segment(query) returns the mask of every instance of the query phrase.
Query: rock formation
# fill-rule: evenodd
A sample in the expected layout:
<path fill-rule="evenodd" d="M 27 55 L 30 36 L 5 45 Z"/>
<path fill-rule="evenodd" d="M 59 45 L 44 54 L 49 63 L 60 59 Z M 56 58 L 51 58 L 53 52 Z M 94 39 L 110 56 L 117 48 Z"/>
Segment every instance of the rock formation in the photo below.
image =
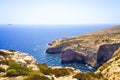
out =
<path fill-rule="evenodd" d="M 23 66 L 25 65 L 28 66 L 28 67 L 33 69 L 34 70 L 39 70 L 37 66 L 36 67 L 37 62 L 35 58 L 32 56 L 26 53 L 24 53 L 17 51 L 1 50 L 0 51 L 0 61 L 12 60 L 18 63 Z"/>
<path fill-rule="evenodd" d="M 85 64 L 85 55 L 80 53 L 75 52 L 71 49 L 68 49 L 61 52 L 61 59 L 62 63 L 75 62 L 81 63 Z"/>
<path fill-rule="evenodd" d="M 120 48 L 118 49 L 117 49 L 111 59 L 109 60 L 101 66 L 100 65 L 100 69 L 99 67 L 98 70 L 94 73 L 99 73 L 99 72 L 105 76 L 103 77 L 105 77 L 109 80 L 120 80 Z"/>
<path fill-rule="evenodd" d="M 116 50 L 120 47 L 120 43 L 117 43 L 113 44 L 107 44 L 101 45 L 98 51 L 97 56 L 97 65 L 101 66 L 101 65 L 110 59 L 111 59 L 111 58 Z"/>

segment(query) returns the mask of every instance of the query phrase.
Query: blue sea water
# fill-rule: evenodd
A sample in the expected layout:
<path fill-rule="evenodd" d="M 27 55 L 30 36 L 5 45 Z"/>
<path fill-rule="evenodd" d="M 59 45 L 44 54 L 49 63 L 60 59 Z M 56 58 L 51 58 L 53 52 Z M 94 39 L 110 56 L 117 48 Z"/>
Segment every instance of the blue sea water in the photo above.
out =
<path fill-rule="evenodd" d="M 64 38 L 68 37 L 75 36 L 88 32 L 105 28 L 113 26 L 108 24 L 109 25 L 0 25 L 0 49 L 12 49 L 28 53 L 35 57 L 39 63 L 47 63 L 48 65 L 59 66 L 65 67 L 66 66 L 73 67 L 81 70 L 82 71 L 92 71 L 93 69 L 87 66 L 76 63 L 62 64 L 61 63 L 60 58 L 60 54 L 46 54 L 45 51 L 46 47 L 47 49 L 47 44 L 52 41 L 59 38 Z"/>

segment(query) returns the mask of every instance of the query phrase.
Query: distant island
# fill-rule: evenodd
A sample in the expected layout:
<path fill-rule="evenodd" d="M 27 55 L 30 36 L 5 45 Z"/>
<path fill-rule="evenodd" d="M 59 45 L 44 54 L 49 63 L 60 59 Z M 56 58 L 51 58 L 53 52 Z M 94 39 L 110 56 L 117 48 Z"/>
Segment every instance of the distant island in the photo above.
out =
<path fill-rule="evenodd" d="M 13 50 L 0 50 L 0 79 L 3 80 L 120 80 L 120 26 L 115 26 L 110 28 L 109 28 L 92 32 L 90 32 L 74 37 L 62 39 L 58 39 L 51 42 L 46 50 L 46 53 L 51 54 L 57 54 L 57 53 L 61 54 L 61 62 L 62 64 L 67 63 L 77 63 L 92 66 L 90 67 L 96 68 L 96 71 L 92 72 L 83 72 L 77 69 L 75 69 L 71 67 L 67 67 L 49 66 L 44 63 L 39 64 L 34 57 L 26 53 Z"/>

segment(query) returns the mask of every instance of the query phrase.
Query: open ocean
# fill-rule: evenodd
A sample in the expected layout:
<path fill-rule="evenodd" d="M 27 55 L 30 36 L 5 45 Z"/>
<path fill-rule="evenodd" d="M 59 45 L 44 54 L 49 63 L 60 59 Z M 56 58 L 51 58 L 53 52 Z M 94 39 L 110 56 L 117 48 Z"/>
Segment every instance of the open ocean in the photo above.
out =
<path fill-rule="evenodd" d="M 60 54 L 46 54 L 45 51 L 46 47 L 47 49 L 47 44 L 52 41 L 59 38 L 64 38 L 68 37 L 75 36 L 88 32 L 105 28 L 113 26 L 114 25 L 106 25 L 52 25 L 54 26 L 50 25 L 0 25 L 0 49 L 13 49 L 19 51 L 28 53 L 35 57 L 39 63 L 47 63 L 49 65 L 61 66 L 63 67 L 67 66 L 76 68 L 81 70 L 82 71 L 92 71 L 93 69 L 91 67 L 83 65 L 77 63 L 65 64 L 61 64 L 60 58 Z"/>

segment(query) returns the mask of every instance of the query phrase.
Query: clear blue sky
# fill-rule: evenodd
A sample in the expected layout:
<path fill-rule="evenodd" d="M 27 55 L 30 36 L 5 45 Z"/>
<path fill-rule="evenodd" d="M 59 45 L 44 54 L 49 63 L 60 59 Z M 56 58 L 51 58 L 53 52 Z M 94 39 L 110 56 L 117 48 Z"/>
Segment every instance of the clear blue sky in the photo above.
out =
<path fill-rule="evenodd" d="M 120 22 L 120 0 L 0 0 L 0 24 L 10 24 L 8 23 L 15 24 L 119 24 Z"/>

